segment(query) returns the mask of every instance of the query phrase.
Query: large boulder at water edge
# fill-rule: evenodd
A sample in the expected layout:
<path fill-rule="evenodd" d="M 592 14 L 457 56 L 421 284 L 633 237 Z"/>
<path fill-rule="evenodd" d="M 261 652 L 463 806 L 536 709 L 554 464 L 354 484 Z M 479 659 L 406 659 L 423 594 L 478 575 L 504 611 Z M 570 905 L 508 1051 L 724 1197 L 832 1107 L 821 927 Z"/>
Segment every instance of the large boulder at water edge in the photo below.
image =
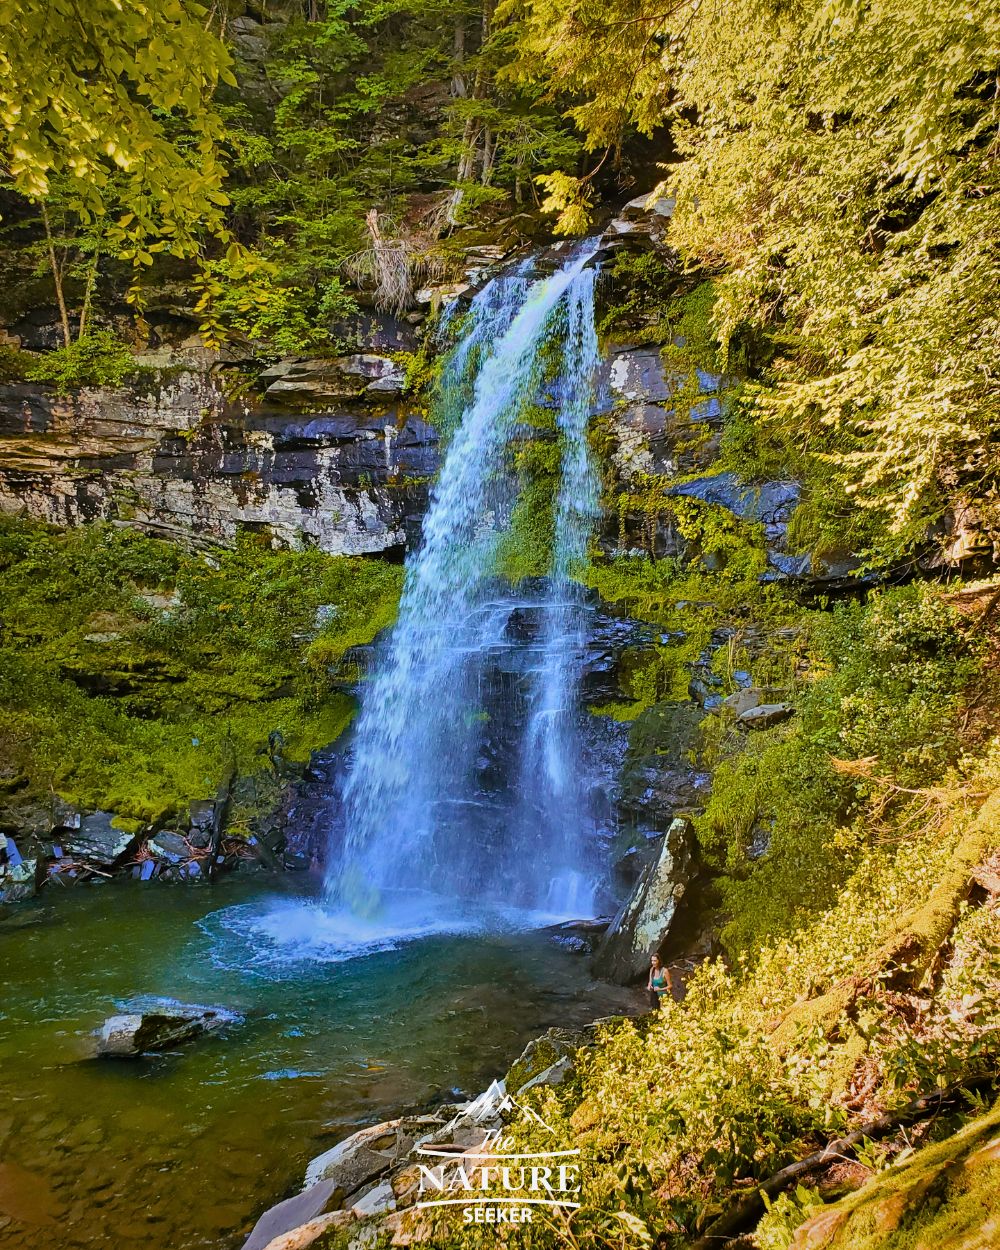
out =
<path fill-rule="evenodd" d="M 145 1054 L 169 1050 L 207 1034 L 220 1033 L 229 1027 L 242 1023 L 243 1018 L 237 1013 L 220 1007 L 183 1004 L 170 999 L 148 998 L 125 1004 L 126 1010 L 106 1020 L 97 1034 L 96 1058 L 138 1058 Z"/>
<path fill-rule="evenodd" d="M 324 1232 L 357 1219 L 388 1214 L 397 1204 L 396 1191 L 386 1178 L 388 1173 L 410 1168 L 410 1153 L 416 1144 L 451 1131 L 447 1108 L 440 1113 L 396 1119 L 361 1129 L 309 1162 L 303 1191 L 263 1212 L 242 1250 L 296 1250 L 310 1244 Z"/>
<path fill-rule="evenodd" d="M 67 829 L 61 838 L 61 853 L 73 859 L 107 869 L 118 866 L 138 844 L 139 839 L 135 832 L 121 828 L 117 825 L 115 816 L 110 812 L 96 811 L 82 818 L 76 829 Z"/>
<path fill-rule="evenodd" d="M 679 818 L 673 821 L 663 839 L 659 855 L 642 873 L 632 893 L 622 907 L 595 955 L 594 970 L 598 975 L 620 983 L 627 983 L 645 975 L 651 956 L 659 950 L 676 916 L 679 904 L 690 879 L 692 864 L 691 826 L 687 820 Z"/>

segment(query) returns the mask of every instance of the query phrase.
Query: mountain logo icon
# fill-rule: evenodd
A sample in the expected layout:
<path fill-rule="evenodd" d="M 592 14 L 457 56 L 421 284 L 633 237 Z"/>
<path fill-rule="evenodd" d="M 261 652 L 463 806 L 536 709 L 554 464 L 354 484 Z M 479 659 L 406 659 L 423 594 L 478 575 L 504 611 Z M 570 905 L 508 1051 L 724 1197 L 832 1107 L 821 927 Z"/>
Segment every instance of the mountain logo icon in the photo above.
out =
<path fill-rule="evenodd" d="M 575 1198 L 581 1191 L 579 1149 L 523 1150 L 504 1134 L 512 1118 L 556 1137 L 556 1131 L 529 1106 L 509 1095 L 503 1081 L 497 1081 L 464 1108 L 443 1128 L 416 1148 L 416 1154 L 430 1161 L 420 1165 L 418 1208 L 461 1207 L 465 1223 L 531 1223 L 533 1207 L 542 1206 L 575 1209 L 581 1205 Z"/>

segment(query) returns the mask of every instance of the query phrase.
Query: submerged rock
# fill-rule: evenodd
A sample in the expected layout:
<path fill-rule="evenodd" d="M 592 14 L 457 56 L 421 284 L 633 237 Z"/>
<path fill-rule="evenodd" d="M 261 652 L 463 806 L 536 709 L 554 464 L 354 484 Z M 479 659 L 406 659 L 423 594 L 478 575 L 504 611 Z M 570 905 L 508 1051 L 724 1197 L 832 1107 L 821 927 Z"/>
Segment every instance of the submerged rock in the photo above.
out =
<path fill-rule="evenodd" d="M 652 954 L 658 951 L 667 935 L 690 878 L 692 854 L 690 823 L 679 817 L 673 821 L 664 838 L 658 858 L 646 868 L 633 891 L 620 910 L 595 956 L 594 969 L 597 975 L 624 984 L 637 979 L 646 973 Z"/>
<path fill-rule="evenodd" d="M 244 1245 L 243 1250 L 273 1250 L 275 1246 L 292 1247 L 305 1247 L 326 1231 L 350 1221 L 350 1216 L 340 1212 L 329 1212 L 328 1208 L 336 1203 L 336 1185 L 332 1182 L 321 1182 L 270 1208 L 261 1216 Z M 316 1237 L 308 1238 L 314 1230 Z"/>
<path fill-rule="evenodd" d="M 145 1054 L 168 1050 L 206 1034 L 220 1033 L 228 1027 L 243 1023 L 243 1018 L 239 1013 L 220 1007 L 185 1004 L 168 999 L 141 999 L 125 1006 L 131 1009 L 107 1019 L 99 1030 L 96 1041 L 96 1058 L 137 1058 Z"/>

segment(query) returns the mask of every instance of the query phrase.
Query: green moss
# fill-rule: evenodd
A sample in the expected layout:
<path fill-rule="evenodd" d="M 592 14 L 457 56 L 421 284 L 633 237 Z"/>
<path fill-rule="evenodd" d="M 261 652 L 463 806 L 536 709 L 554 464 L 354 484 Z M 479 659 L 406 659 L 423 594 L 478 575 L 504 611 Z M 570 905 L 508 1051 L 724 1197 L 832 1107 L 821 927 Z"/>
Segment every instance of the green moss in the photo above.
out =
<path fill-rule="evenodd" d="M 889 1168 L 852 1195 L 811 1214 L 798 1231 L 796 1246 L 823 1246 L 825 1250 L 983 1250 L 996 1244 L 1000 1231 L 1000 1112 L 996 1110 L 977 1118 L 945 1140 L 923 1148 L 904 1164 Z"/>
<path fill-rule="evenodd" d="M 287 761 L 306 761 L 311 750 L 336 738 L 351 718 L 353 703 L 340 689 L 339 665 L 348 647 L 367 642 L 393 620 L 403 570 L 380 562 L 329 557 L 315 550 L 275 552 L 249 538 L 234 550 L 203 558 L 129 531 L 99 525 L 62 533 L 10 520 L 0 522 L 0 594 L 5 606 L 5 629 L 0 651 L 0 743 L 28 780 L 22 798 L 53 790 L 84 806 L 108 808 L 134 820 L 156 820 L 181 810 L 191 798 L 213 795 L 227 764 L 233 761 L 244 776 L 270 768 L 265 751 L 269 733 L 280 732 Z"/>
<path fill-rule="evenodd" d="M 598 332 L 604 338 L 626 337 L 631 340 L 662 342 L 664 338 L 664 323 L 671 301 L 683 279 L 655 252 L 632 253 L 624 251 L 618 253 L 607 272 L 611 290 L 610 300 L 599 322 Z"/>
<path fill-rule="evenodd" d="M 30 380 L 51 383 L 59 394 L 65 395 L 80 387 L 97 386 L 119 387 L 129 377 L 142 371 L 130 347 L 111 330 L 100 329 L 89 332 L 69 345 L 37 356 L 25 373 Z"/>
<path fill-rule="evenodd" d="M 545 576 L 551 568 L 555 502 L 559 484 L 560 444 L 556 439 L 529 439 L 519 447 L 515 455 L 515 464 L 519 479 L 519 492 L 512 514 L 509 528 L 499 541 L 496 556 L 497 573 L 514 584 L 528 577 Z"/>
<path fill-rule="evenodd" d="M 8 343 L 0 343 L 0 383 L 12 383 L 24 380 L 27 376 L 33 362 L 33 357 Z"/>

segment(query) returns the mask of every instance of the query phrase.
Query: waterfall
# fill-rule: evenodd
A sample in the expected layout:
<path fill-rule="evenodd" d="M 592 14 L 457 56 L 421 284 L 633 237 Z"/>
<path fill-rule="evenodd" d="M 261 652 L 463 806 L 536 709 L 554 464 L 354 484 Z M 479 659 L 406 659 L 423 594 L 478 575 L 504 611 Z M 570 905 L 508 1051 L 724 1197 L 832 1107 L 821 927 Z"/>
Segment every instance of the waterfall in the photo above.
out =
<path fill-rule="evenodd" d="M 528 262 L 494 279 L 474 298 L 442 372 L 435 417 L 451 438 L 424 522 L 421 544 L 408 561 L 399 615 L 383 655 L 362 691 L 351 765 L 343 786 L 344 841 L 327 866 L 328 900 L 371 915 L 403 891 L 422 891 L 439 899 L 508 904 L 563 914 L 590 907 L 588 851 L 593 838 L 578 740 L 578 684 L 588 610 L 572 569 L 583 558 L 597 512 L 597 487 L 586 440 L 598 356 L 594 319 L 594 241 L 574 248 L 557 273 L 533 279 Z M 562 458 L 549 575 L 527 589 L 506 587 L 496 575 L 498 550 L 509 529 L 518 490 L 509 455 L 527 403 L 554 405 Z M 558 377 L 550 378 L 554 349 Z"/>

